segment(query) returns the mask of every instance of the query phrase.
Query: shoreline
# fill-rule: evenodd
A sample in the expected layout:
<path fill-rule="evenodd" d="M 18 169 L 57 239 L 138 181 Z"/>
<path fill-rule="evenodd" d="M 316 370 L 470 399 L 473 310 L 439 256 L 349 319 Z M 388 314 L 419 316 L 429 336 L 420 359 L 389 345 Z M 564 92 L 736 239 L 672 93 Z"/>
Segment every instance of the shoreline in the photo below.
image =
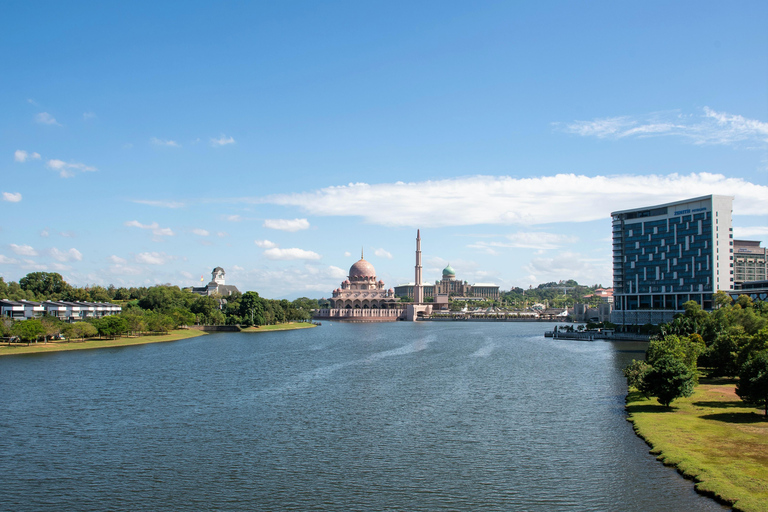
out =
<path fill-rule="evenodd" d="M 5 344 L 0 345 L 0 357 L 4 356 L 49 353 L 80 350 L 92 350 L 104 348 L 112 348 L 175 341 L 201 336 L 208 333 L 191 329 L 177 329 L 163 335 L 154 335 L 131 337 L 122 337 L 114 339 L 103 339 L 93 338 L 82 341 L 58 341 L 45 343 L 39 342 L 26 345 L 9 346 Z"/>
<path fill-rule="evenodd" d="M 656 399 L 647 399 L 637 391 L 629 391 L 626 398 L 627 421 L 632 422 L 635 433 L 650 447 L 650 453 L 665 466 L 672 467 L 685 478 L 693 481 L 695 491 L 737 511 L 751 512 L 764 511 L 768 498 L 768 423 L 759 409 L 747 406 L 735 395 L 734 380 L 702 378 L 691 397 L 674 400 L 671 410 L 661 406 Z"/>
<path fill-rule="evenodd" d="M 189 328 L 172 330 L 167 334 L 130 337 L 126 336 L 114 339 L 103 339 L 93 338 L 82 341 L 53 341 L 14 345 L 0 344 L 0 357 L 6 356 L 51 353 L 69 351 L 122 347 L 176 341 L 206 335 L 216 331 L 207 331 L 203 329 Z M 311 323 L 289 322 L 288 323 L 266 326 L 258 328 L 245 328 L 235 332 L 249 333 L 264 332 L 284 331 L 315 327 L 317 326 Z"/>

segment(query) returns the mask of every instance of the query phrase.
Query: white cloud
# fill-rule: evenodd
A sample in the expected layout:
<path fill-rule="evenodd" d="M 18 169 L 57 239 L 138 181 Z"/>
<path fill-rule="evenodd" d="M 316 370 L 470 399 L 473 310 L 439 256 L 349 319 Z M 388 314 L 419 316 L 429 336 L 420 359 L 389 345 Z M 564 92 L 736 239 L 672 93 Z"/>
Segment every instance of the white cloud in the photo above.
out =
<path fill-rule="evenodd" d="M 119 257 L 115 255 L 111 255 L 108 259 L 113 263 L 116 264 L 123 265 L 127 263 L 127 260 L 123 258 Z"/>
<path fill-rule="evenodd" d="M 268 249 L 277 247 L 277 244 L 268 240 L 255 240 L 254 243 L 259 247 Z"/>
<path fill-rule="evenodd" d="M 175 201 L 171 201 L 149 200 L 133 200 L 134 203 L 160 207 L 173 209 L 178 208 L 184 207 L 186 203 Z"/>
<path fill-rule="evenodd" d="M 40 159 L 41 155 L 36 152 L 29 153 L 24 150 L 16 150 L 14 153 L 14 159 L 16 162 L 23 163 L 30 159 Z"/>
<path fill-rule="evenodd" d="M 150 141 L 153 145 L 171 147 L 181 147 L 181 145 L 175 141 L 173 140 L 162 140 L 158 138 L 154 137 L 150 139 Z"/>
<path fill-rule="evenodd" d="M 157 222 L 145 225 L 135 220 L 131 221 L 126 221 L 123 225 L 130 227 L 136 227 L 142 229 L 151 230 L 154 236 L 174 236 L 174 232 L 169 228 L 161 228 Z"/>
<path fill-rule="evenodd" d="M 344 253 L 344 257 L 351 257 L 352 255 L 349 251 L 345 251 Z"/>
<path fill-rule="evenodd" d="M 62 262 L 73 261 L 82 261 L 82 255 L 76 248 L 72 248 L 67 251 L 62 251 L 54 247 L 49 250 L 49 255 L 58 261 Z"/>
<path fill-rule="evenodd" d="M 65 232 L 60 232 L 60 234 L 62 237 L 69 238 L 75 238 L 76 236 L 76 234 L 72 231 L 63 231 Z"/>
<path fill-rule="evenodd" d="M 597 258 L 573 252 L 564 251 L 551 258 L 534 258 L 528 264 L 523 266 L 523 270 L 529 273 L 527 285 L 569 279 L 573 279 L 581 283 L 600 283 L 604 284 L 612 282 L 612 274 L 610 266 L 605 264 L 610 258 Z"/>
<path fill-rule="evenodd" d="M 22 194 L 20 193 L 2 192 L 2 200 L 8 202 L 21 202 L 22 198 Z"/>
<path fill-rule="evenodd" d="M 230 136 L 228 137 L 223 134 L 218 138 L 210 138 L 211 145 L 215 147 L 218 146 L 222 146 L 232 144 L 236 142 L 233 137 Z"/>
<path fill-rule="evenodd" d="M 236 214 L 232 214 L 234 215 L 229 215 L 225 217 L 225 220 L 232 222 L 239 222 L 243 220 L 241 216 Z"/>
<path fill-rule="evenodd" d="M 221 238 L 229 236 L 228 235 L 228 233 L 222 231 L 218 231 L 220 232 L 217 232 L 217 236 Z"/>
<path fill-rule="evenodd" d="M 568 174 L 521 179 L 504 176 L 474 176 L 434 181 L 369 185 L 360 183 L 325 188 L 312 192 L 276 195 L 256 200 L 258 202 L 297 207 L 313 215 L 334 216 L 358 216 L 371 224 L 392 226 L 427 227 L 462 226 L 482 224 L 533 226 L 557 222 L 583 222 L 607 218 L 614 211 L 673 201 L 715 193 L 735 196 L 734 215 L 768 215 L 768 186 L 754 184 L 740 178 L 728 178 L 720 174 L 700 173 L 686 175 L 646 175 L 589 176 Z"/>
<path fill-rule="evenodd" d="M 297 219 L 299 218 L 291 220 L 287 219 L 268 219 L 263 222 L 263 227 L 271 229 L 293 232 L 308 229 L 310 225 L 307 219 Z"/>
<path fill-rule="evenodd" d="M 26 256 L 37 256 L 38 252 L 32 247 L 28 245 L 24 245 L 10 244 L 10 247 L 13 252 L 19 255 Z"/>
<path fill-rule="evenodd" d="M 68 271 L 72 270 L 72 267 L 61 263 L 52 263 L 51 266 L 54 270 L 56 270 L 60 272 Z"/>
<path fill-rule="evenodd" d="M 43 112 L 36 115 L 35 118 L 36 122 L 41 124 L 61 126 L 56 120 L 53 116 L 46 112 Z"/>
<path fill-rule="evenodd" d="M 0 254 L 0 264 L 17 264 L 18 260 L 11 258 L 9 258 L 4 255 Z"/>
<path fill-rule="evenodd" d="M 35 106 L 39 106 L 39 105 L 34 99 L 30 98 L 26 100 L 28 101 L 27 102 Z"/>
<path fill-rule="evenodd" d="M 97 117 L 95 113 L 90 111 L 83 113 L 83 120 L 86 121 L 93 119 L 94 119 Z"/>
<path fill-rule="evenodd" d="M 660 112 L 637 117 L 625 116 L 596 119 L 591 121 L 576 121 L 564 126 L 565 131 L 582 136 L 606 139 L 619 139 L 629 137 L 643 138 L 661 136 L 677 136 L 685 138 L 696 144 L 707 145 L 729 145 L 764 146 L 768 139 L 768 123 L 716 111 L 708 107 L 704 107 L 701 115 L 683 115 L 678 112 Z M 561 126 L 562 122 L 554 125 Z"/>
<path fill-rule="evenodd" d="M 146 274 L 143 269 L 122 264 L 110 265 L 109 270 L 110 274 L 115 275 L 129 275 L 133 276 Z"/>
<path fill-rule="evenodd" d="M 296 248 L 280 249 L 282 248 L 271 248 L 264 251 L 264 255 L 269 259 L 274 260 L 320 260 L 322 256 L 314 252 Z"/>
<path fill-rule="evenodd" d="M 579 239 L 574 236 L 557 234 L 542 232 L 518 232 L 504 236 L 509 241 L 491 241 L 489 242 L 481 241 L 468 245 L 468 247 L 478 249 L 491 254 L 498 254 L 495 248 L 524 248 L 541 250 L 556 249 L 568 244 L 576 243 Z"/>
<path fill-rule="evenodd" d="M 49 237 L 50 233 L 49 234 L 48 228 L 45 228 L 38 234 L 42 237 Z"/>
<path fill-rule="evenodd" d="M 137 263 L 149 264 L 154 265 L 162 265 L 178 258 L 174 256 L 170 256 L 163 252 L 144 252 L 136 255 L 134 259 Z"/>
<path fill-rule="evenodd" d="M 240 271 L 244 270 L 244 268 L 237 265 L 235 265 L 231 268 L 236 271 Z"/>
<path fill-rule="evenodd" d="M 764 226 L 741 226 L 739 227 L 734 227 L 734 238 L 739 239 L 750 239 L 750 237 L 756 238 L 758 239 L 768 237 L 768 227 Z"/>
<path fill-rule="evenodd" d="M 379 248 L 374 251 L 374 253 L 376 256 L 388 259 L 393 259 L 393 257 L 391 253 L 382 248 Z"/>
<path fill-rule="evenodd" d="M 206 237 L 210 235 L 210 234 L 207 230 L 198 228 L 197 228 L 192 231 L 195 235 L 202 236 Z"/>
<path fill-rule="evenodd" d="M 68 163 L 58 159 L 49 159 L 46 165 L 51 169 L 58 171 L 62 178 L 74 177 L 74 171 L 77 170 L 84 172 L 93 172 L 98 170 L 97 168 L 76 162 Z"/>

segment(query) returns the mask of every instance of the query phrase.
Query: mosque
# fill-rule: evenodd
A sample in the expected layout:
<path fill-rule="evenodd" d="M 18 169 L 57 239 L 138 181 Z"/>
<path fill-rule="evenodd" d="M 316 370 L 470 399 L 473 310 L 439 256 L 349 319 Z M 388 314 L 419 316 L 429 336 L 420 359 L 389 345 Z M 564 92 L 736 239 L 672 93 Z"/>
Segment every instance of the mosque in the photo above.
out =
<path fill-rule="evenodd" d="M 423 287 L 424 296 L 433 298 L 444 297 L 456 298 L 464 300 L 498 300 L 500 296 L 500 289 L 498 285 L 487 283 L 482 283 L 470 284 L 466 281 L 457 280 L 455 271 L 449 264 L 442 270 L 442 279 L 438 281 L 433 285 L 425 284 Z M 403 297 L 414 298 L 414 283 L 407 283 L 409 284 L 399 285 L 394 288 L 396 296 Z"/>
<path fill-rule="evenodd" d="M 383 280 L 377 280 L 375 268 L 372 264 L 364 259 L 365 254 L 361 253 L 361 259 L 350 267 L 348 278 L 342 282 L 340 287 L 334 290 L 329 300 L 331 308 L 340 309 L 372 309 L 392 309 L 396 307 L 398 301 L 392 288 L 386 290 Z"/>

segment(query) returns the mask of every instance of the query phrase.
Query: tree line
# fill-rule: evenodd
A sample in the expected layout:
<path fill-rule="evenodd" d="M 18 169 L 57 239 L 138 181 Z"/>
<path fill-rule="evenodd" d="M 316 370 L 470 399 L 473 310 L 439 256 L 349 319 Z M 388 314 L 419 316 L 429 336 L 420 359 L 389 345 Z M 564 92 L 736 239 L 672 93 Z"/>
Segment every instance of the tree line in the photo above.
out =
<path fill-rule="evenodd" d="M 738 377 L 736 392 L 746 403 L 764 407 L 768 419 L 768 303 L 761 301 L 754 302 L 750 297 L 742 294 L 734 303 L 726 293 L 721 291 L 715 295 L 716 309 L 711 312 L 703 311 L 698 303 L 690 301 L 683 304 L 685 312 L 677 315 L 672 322 L 659 326 L 660 334 L 651 338 L 644 362 L 635 360 L 623 370 L 629 386 L 638 390 L 648 397 L 656 397 L 662 405 L 668 406 L 677 398 L 691 396 L 701 370 L 707 371 L 709 375 L 717 377 Z"/>
<path fill-rule="evenodd" d="M 126 334 L 159 333 L 186 325 L 269 325 L 293 321 L 309 321 L 312 316 L 311 310 L 318 307 L 317 300 L 302 298 L 293 301 L 264 299 L 256 292 L 236 293 L 223 297 L 215 295 L 202 296 L 169 284 L 149 287 L 105 287 L 97 286 L 80 288 L 68 285 L 59 273 L 33 272 L 16 282 L 7 283 L 0 277 L 0 299 L 42 301 L 50 300 L 108 302 L 121 304 L 122 312 L 118 315 L 72 323 L 62 322 L 57 318 L 49 316 L 21 321 L 3 318 L 0 324 L 0 333 L 3 337 L 16 336 L 27 342 L 42 339 L 46 340 L 61 336 L 71 339 L 99 336 L 114 337 Z"/>

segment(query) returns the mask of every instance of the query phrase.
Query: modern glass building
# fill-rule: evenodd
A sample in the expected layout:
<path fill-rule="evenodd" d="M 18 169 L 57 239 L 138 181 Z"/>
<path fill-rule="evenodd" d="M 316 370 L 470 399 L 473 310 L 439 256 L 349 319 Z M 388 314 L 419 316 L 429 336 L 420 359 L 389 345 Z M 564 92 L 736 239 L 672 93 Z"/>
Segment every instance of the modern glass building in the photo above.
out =
<path fill-rule="evenodd" d="M 614 311 L 610 321 L 620 324 L 656 324 L 671 321 L 675 313 L 682 311 L 682 304 L 690 300 L 697 301 L 706 311 L 713 308 L 713 294 L 719 290 L 727 291 L 732 289 L 734 280 L 733 269 L 732 196 L 709 195 L 671 203 L 615 212 L 612 213 Z"/>

